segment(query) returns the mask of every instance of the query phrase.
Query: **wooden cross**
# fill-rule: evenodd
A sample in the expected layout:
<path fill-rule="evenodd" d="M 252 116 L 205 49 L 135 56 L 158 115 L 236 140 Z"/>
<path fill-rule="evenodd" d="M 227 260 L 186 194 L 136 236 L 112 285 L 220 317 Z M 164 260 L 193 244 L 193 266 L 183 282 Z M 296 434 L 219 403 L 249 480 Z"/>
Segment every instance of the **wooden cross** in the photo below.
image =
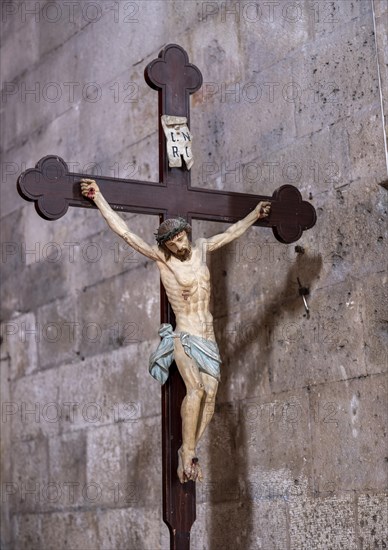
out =
<path fill-rule="evenodd" d="M 188 56 L 184 49 L 177 45 L 169 44 L 161 51 L 158 58 L 149 63 L 145 70 L 145 79 L 149 86 L 159 92 L 159 182 L 147 182 L 75 173 L 70 173 L 65 162 L 57 156 L 46 156 L 38 162 L 35 169 L 28 169 L 18 177 L 18 191 L 23 198 L 34 202 L 39 215 L 48 220 L 57 220 L 65 214 L 69 206 L 92 208 L 96 205 L 81 195 L 80 182 L 82 178 L 95 179 L 105 198 L 115 210 L 135 213 L 158 214 L 161 222 L 166 218 L 181 216 L 187 219 L 213 220 L 233 223 L 244 217 L 262 200 L 271 201 L 271 212 L 268 218 L 259 220 L 254 224 L 272 228 L 275 236 L 281 243 L 290 243 L 299 239 L 304 231 L 315 225 L 316 215 L 313 206 L 302 199 L 298 190 L 290 185 L 284 185 L 275 191 L 271 197 L 233 192 L 195 188 L 190 186 L 190 172 L 185 168 L 169 168 L 166 150 L 166 142 L 160 119 L 163 114 L 186 117 L 190 125 L 189 96 L 202 86 L 202 75 L 197 67 L 189 63 Z M 170 376 L 162 388 L 163 518 L 170 531 L 171 550 L 188 550 L 190 545 L 190 531 L 195 518 L 195 483 L 191 481 L 181 485 L 177 475 L 177 452 L 182 442 L 180 409 L 185 393 L 184 383 L 174 363 L 170 369 Z M 174 323 L 174 315 L 161 286 L 161 322 Z"/>

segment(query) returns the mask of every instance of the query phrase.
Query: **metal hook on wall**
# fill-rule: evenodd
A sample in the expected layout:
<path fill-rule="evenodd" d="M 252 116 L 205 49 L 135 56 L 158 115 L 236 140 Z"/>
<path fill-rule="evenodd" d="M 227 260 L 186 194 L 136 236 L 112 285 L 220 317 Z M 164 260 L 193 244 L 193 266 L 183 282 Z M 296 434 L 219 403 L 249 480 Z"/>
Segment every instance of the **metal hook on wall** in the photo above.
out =
<path fill-rule="evenodd" d="M 310 312 L 306 297 L 307 296 L 309 295 L 309 289 L 306 287 L 302 286 L 299 277 L 297 277 L 297 281 L 299 286 L 299 294 L 302 298 L 306 314 L 307 319 L 311 318 L 310 317 Z"/>

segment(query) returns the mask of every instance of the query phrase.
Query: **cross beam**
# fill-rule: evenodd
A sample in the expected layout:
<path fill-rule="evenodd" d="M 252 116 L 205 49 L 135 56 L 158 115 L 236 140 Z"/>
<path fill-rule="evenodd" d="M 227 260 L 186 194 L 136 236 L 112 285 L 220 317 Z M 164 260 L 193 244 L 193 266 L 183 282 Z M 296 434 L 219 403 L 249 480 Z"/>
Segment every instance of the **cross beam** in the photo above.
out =
<path fill-rule="evenodd" d="M 169 168 L 166 150 L 166 142 L 160 119 L 161 115 L 185 116 L 190 121 L 189 96 L 202 86 L 202 76 L 198 68 L 189 62 L 187 53 L 179 45 L 169 44 L 161 51 L 158 58 L 149 63 L 145 70 L 145 79 L 149 86 L 159 92 L 159 182 L 144 182 L 69 172 L 66 164 L 59 156 L 47 156 L 41 159 L 33 169 L 28 169 L 18 177 L 18 191 L 24 199 L 34 201 L 38 214 L 46 220 L 57 220 L 65 214 L 69 206 L 91 208 L 96 206 L 81 194 L 79 181 L 83 178 L 91 178 L 96 180 L 104 196 L 115 210 L 129 212 L 159 215 L 160 221 L 168 217 L 182 216 L 188 219 L 212 220 L 233 223 L 244 217 L 262 200 L 271 201 L 271 212 L 268 218 L 259 220 L 254 224 L 272 228 L 275 237 L 282 243 L 292 243 L 299 239 L 304 231 L 312 227 L 316 221 L 315 209 L 311 204 L 303 200 L 298 190 L 293 185 L 283 185 L 274 192 L 272 197 L 191 187 L 189 171 L 185 168 Z M 186 390 L 175 364 L 170 368 L 170 376 L 162 388 L 163 503 L 163 518 L 170 529 L 171 550 L 188 550 L 190 545 L 190 531 L 195 518 L 195 483 L 191 481 L 181 485 L 177 476 L 177 452 L 182 442 L 180 408 Z M 175 322 L 163 288 L 161 288 L 161 322 Z"/>
<path fill-rule="evenodd" d="M 303 200 L 299 191 L 293 185 L 283 185 L 274 192 L 272 197 L 234 192 L 196 188 L 170 179 L 163 178 L 161 183 L 146 182 L 69 172 L 65 160 L 55 156 L 46 156 L 39 161 L 34 169 L 28 169 L 18 179 L 18 190 L 22 197 L 35 202 L 38 214 L 46 220 L 55 220 L 65 215 L 69 206 L 96 208 L 96 206 L 81 195 L 79 183 L 81 178 L 94 178 L 105 197 L 114 210 L 162 215 L 171 217 L 177 215 L 187 216 L 188 219 L 198 219 L 210 221 L 220 221 L 233 223 L 244 217 L 262 200 L 271 201 L 271 213 L 269 218 L 261 219 L 254 224 L 272 228 L 275 236 L 281 243 L 292 243 L 299 239 L 304 231 L 315 224 L 315 211 L 311 204 Z M 181 170 L 187 177 L 191 173 Z M 126 198 L 130 196 L 130 204 Z"/>

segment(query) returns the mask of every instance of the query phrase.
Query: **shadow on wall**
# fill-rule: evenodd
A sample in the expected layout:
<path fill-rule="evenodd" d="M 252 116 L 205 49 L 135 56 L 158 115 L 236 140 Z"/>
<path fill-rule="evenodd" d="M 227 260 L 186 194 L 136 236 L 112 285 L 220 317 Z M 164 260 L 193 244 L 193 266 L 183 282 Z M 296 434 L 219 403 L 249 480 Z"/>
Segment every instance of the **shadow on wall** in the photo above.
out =
<path fill-rule="evenodd" d="M 242 356 L 248 357 L 252 339 L 240 339 L 232 348 L 228 345 L 229 353 L 224 356 L 222 390 L 225 403 L 219 404 L 217 408 L 224 420 L 221 426 L 218 420 L 213 419 L 208 428 L 209 454 L 208 471 L 204 473 L 209 484 L 208 499 L 216 505 L 210 507 L 207 528 L 209 550 L 218 550 L 223 544 L 236 548 L 258 548 L 255 536 L 258 521 L 252 498 L 246 489 L 250 474 L 248 456 L 249 435 L 246 422 L 241 421 L 241 412 L 238 401 L 233 402 L 232 386 L 230 382 L 232 371 L 239 363 L 238 358 Z M 306 253 L 297 254 L 295 262 L 289 267 L 283 285 L 276 289 L 276 294 L 262 307 L 258 308 L 257 319 L 250 319 L 258 330 L 255 344 L 260 351 L 259 374 L 255 364 L 249 364 L 248 378 L 243 387 L 252 388 L 271 387 L 271 358 L 274 344 L 267 339 L 267 326 L 273 326 L 278 310 L 301 313 L 305 312 L 302 298 L 299 294 L 297 278 L 309 289 L 322 269 L 322 256 L 311 256 Z M 213 280 L 217 280 L 217 293 L 225 298 L 226 317 L 228 318 L 228 294 L 230 287 L 227 282 L 227 277 L 219 277 L 213 271 L 228 272 L 230 265 L 230 255 L 223 254 L 221 263 L 217 263 L 217 269 L 211 264 L 210 269 Z M 276 533 L 271 531 L 271 518 L 264 519 L 269 531 L 259 538 L 275 548 Z M 220 346 L 222 356 L 222 335 L 215 334 Z M 267 456 L 264 462 L 268 464 Z"/>

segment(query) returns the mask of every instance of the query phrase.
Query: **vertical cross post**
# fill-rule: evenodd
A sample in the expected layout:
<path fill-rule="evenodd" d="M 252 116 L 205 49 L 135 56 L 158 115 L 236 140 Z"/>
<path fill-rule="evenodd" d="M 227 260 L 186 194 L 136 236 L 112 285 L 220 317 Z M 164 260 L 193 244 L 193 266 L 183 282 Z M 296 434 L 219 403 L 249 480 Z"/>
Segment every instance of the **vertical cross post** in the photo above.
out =
<path fill-rule="evenodd" d="M 163 518 L 170 531 L 170 550 L 188 550 L 190 546 L 190 529 L 196 518 L 195 484 L 192 480 L 182 485 L 177 477 L 178 459 L 178 450 L 182 443 L 182 428 L 180 410 L 185 393 L 184 383 L 174 363 L 170 369 L 169 378 L 162 388 L 162 451 L 163 473 Z M 145 79 L 148 85 L 159 92 L 159 175 L 160 181 L 179 192 L 190 187 L 190 172 L 185 168 L 169 168 L 166 150 L 166 140 L 161 123 L 161 115 L 183 116 L 187 118 L 187 123 L 190 124 L 190 103 L 189 96 L 202 86 L 202 76 L 198 68 L 189 63 L 187 53 L 178 45 L 169 45 L 145 68 Z M 162 322 L 174 323 L 174 316 L 163 287 L 161 285 L 161 316 Z M 168 218 L 188 215 L 182 209 L 182 204 L 174 204 L 173 200 L 166 214 Z"/>

